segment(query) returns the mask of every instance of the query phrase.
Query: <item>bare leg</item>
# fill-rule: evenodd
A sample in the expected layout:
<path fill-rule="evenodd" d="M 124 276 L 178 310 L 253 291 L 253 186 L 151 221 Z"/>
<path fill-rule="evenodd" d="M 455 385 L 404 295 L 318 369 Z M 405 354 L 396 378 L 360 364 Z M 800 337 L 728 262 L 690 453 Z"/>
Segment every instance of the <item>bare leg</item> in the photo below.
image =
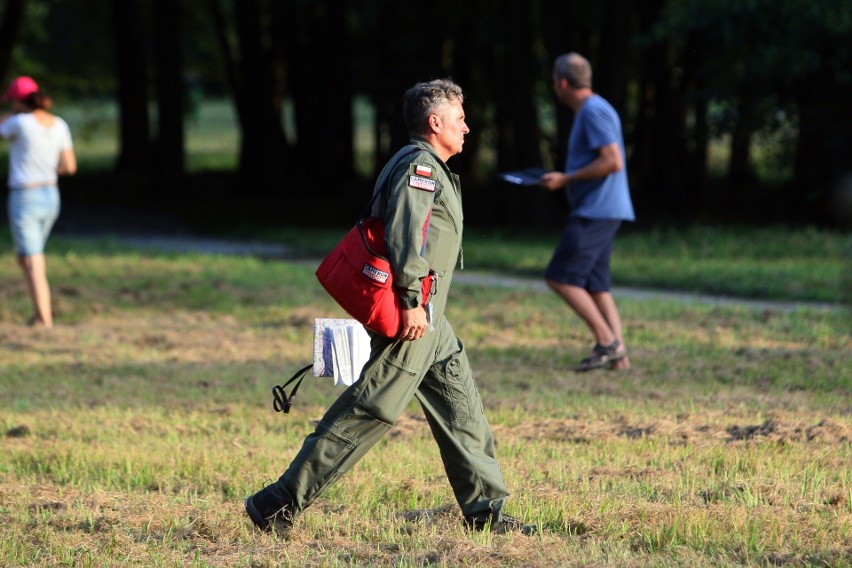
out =
<path fill-rule="evenodd" d="M 622 325 L 619 313 L 614 300 L 610 292 L 596 292 L 590 294 L 594 302 L 618 341 L 622 346 L 618 351 L 626 350 L 626 348 L 622 333 Z M 613 368 L 618 369 L 625 369 L 630 367 L 629 358 L 625 357 L 613 363 Z"/>
<path fill-rule="evenodd" d="M 601 345 L 609 345 L 617 339 L 621 340 L 611 326 L 606 313 L 601 308 L 594 297 L 583 288 L 550 280 L 547 280 L 548 285 L 571 307 L 586 324 L 595 336 L 596 342 Z M 620 334 L 620 322 L 616 314 L 616 319 L 618 323 Z M 614 304 L 609 298 L 614 309 Z"/>
<path fill-rule="evenodd" d="M 18 256 L 18 262 L 24 274 L 35 313 L 33 321 L 35 324 L 50 328 L 53 324 L 50 289 L 47 278 L 45 258 L 43 254 L 34 254 L 36 255 Z"/>

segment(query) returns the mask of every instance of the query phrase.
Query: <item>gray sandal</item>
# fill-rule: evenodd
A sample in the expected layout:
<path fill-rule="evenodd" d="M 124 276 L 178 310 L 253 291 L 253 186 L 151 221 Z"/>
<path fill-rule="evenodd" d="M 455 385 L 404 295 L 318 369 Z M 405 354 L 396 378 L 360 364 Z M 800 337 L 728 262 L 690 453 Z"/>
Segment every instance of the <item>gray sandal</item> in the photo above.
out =
<path fill-rule="evenodd" d="M 579 366 L 574 369 L 578 372 L 583 372 L 600 368 L 606 367 L 628 355 L 625 350 L 620 353 L 616 353 L 620 346 L 620 342 L 616 339 L 612 344 L 605 346 L 597 343 L 593 348 L 593 354 L 582 360 Z"/>

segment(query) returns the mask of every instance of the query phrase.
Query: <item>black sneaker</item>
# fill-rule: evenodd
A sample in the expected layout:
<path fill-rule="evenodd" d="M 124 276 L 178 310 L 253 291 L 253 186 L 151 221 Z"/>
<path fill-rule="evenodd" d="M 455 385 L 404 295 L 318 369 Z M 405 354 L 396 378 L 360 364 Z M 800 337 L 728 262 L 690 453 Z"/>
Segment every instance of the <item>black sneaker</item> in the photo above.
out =
<path fill-rule="evenodd" d="M 257 493 L 246 498 L 244 505 L 247 513 L 254 525 L 264 532 L 275 532 L 279 534 L 285 534 L 293 526 L 293 516 L 290 501 L 284 497 L 275 485 L 269 485 Z"/>
<path fill-rule="evenodd" d="M 481 520 L 476 517 L 465 517 L 464 522 L 466 527 L 470 530 L 481 532 L 487 530 L 494 534 L 505 534 L 513 532 L 519 532 L 525 535 L 532 535 L 538 532 L 536 525 L 525 525 L 517 519 L 511 516 L 505 514 L 501 514 L 498 520 L 496 515 L 492 515 L 490 519 L 486 521 Z"/>

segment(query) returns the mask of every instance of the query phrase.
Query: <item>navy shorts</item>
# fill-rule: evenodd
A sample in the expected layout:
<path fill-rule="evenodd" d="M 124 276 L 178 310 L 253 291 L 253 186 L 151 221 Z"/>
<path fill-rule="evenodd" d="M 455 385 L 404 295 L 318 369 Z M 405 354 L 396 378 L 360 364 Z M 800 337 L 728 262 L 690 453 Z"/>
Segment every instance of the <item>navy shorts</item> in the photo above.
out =
<path fill-rule="evenodd" d="M 547 280 L 579 287 L 591 292 L 608 292 L 611 286 L 610 271 L 610 259 L 614 238 L 621 224 L 620 220 L 605 220 L 571 217 L 566 225 L 559 243 L 547 268 L 545 275 Z"/>

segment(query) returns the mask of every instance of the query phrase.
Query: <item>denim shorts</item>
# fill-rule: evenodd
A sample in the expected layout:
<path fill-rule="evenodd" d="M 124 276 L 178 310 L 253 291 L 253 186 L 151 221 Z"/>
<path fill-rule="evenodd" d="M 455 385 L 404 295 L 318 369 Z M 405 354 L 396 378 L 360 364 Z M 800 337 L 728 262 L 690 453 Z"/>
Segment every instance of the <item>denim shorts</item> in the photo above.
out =
<path fill-rule="evenodd" d="M 590 292 L 606 292 L 610 290 L 610 260 L 613 241 L 622 221 L 616 220 L 602 220 L 571 217 L 566 225 L 559 243 L 547 268 L 545 276 L 548 280 L 583 288 Z"/>
<path fill-rule="evenodd" d="M 17 254 L 21 256 L 29 256 L 43 253 L 45 244 L 52 228 L 58 217 L 60 209 L 60 199 L 58 187 L 54 186 L 10 189 L 7 202 L 7 208 L 9 223 Z"/>

